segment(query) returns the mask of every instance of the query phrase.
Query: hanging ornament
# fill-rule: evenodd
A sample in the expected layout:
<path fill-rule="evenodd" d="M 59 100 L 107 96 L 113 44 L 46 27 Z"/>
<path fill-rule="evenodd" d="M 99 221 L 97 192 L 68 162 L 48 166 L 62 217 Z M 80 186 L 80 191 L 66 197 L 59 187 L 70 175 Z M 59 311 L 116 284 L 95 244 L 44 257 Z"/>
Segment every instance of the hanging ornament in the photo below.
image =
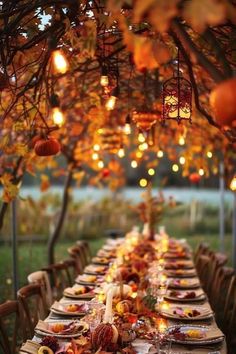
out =
<path fill-rule="evenodd" d="M 180 64 L 179 51 L 178 49 L 177 68 L 177 73 L 170 79 L 164 82 L 163 85 L 162 100 L 163 98 L 162 113 L 162 118 L 163 122 L 170 119 L 175 120 L 179 123 L 183 120 L 188 120 L 191 124 L 192 102 L 192 88 L 191 84 L 188 80 L 183 77 L 180 68 Z"/>
<path fill-rule="evenodd" d="M 122 147 L 123 141 L 123 135 L 121 130 L 117 130 L 117 127 L 112 126 L 108 125 L 110 126 L 103 127 L 102 129 L 99 129 L 100 143 L 102 150 L 111 154 L 117 154 Z"/>

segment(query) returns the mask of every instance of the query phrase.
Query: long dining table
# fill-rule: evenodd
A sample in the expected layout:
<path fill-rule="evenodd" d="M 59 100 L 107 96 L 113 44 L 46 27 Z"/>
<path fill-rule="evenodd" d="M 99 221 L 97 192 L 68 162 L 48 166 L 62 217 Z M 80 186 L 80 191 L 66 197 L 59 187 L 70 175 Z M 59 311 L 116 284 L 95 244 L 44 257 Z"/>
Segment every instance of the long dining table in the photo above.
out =
<path fill-rule="evenodd" d="M 183 354 L 227 354 L 226 342 L 224 335 L 218 327 L 206 294 L 201 286 L 193 260 L 193 252 L 186 240 L 177 240 L 167 235 L 157 236 L 155 240 L 146 240 L 140 235 L 130 232 L 124 238 L 108 239 L 103 246 L 92 259 L 90 264 L 85 267 L 83 274 L 78 275 L 73 286 L 65 289 L 62 298 L 52 304 L 49 315 L 44 321 L 40 320 L 35 329 L 35 335 L 22 346 L 20 353 L 37 354 L 68 353 L 72 354 L 83 353 L 100 353 L 110 352 L 130 354 L 140 353 Z M 113 330 L 111 337 L 109 330 Z"/>

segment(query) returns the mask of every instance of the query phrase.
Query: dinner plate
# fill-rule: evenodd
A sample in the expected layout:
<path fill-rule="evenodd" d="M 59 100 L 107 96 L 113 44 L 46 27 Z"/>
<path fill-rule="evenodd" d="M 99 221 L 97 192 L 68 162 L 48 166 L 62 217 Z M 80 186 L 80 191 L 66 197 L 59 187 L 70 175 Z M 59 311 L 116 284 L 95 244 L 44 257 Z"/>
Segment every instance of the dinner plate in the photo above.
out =
<path fill-rule="evenodd" d="M 39 329 L 37 327 L 38 325 L 36 326 L 35 331 L 38 335 L 44 336 L 48 336 L 50 335 L 54 337 L 63 338 L 75 338 L 81 336 L 82 334 L 87 332 L 89 328 L 88 324 L 84 322 L 75 320 L 74 321 L 68 320 L 58 320 L 56 321 L 49 321 L 42 323 L 44 322 L 40 320 L 41 326 L 39 326 L 43 328 Z M 67 333 L 54 332 L 53 327 L 55 328 L 59 325 L 68 326 L 66 325 L 71 324 L 72 331 Z M 45 327 L 44 331 L 43 327 Z M 73 328 L 74 325 L 74 330 Z"/>
<path fill-rule="evenodd" d="M 167 300 L 178 302 L 196 302 L 204 300 L 206 297 L 204 293 L 201 289 L 196 289 L 198 290 L 172 290 L 168 291 L 166 295 L 163 297 Z M 195 296 L 193 295 L 194 293 L 195 295 Z"/>
<path fill-rule="evenodd" d="M 75 280 L 75 282 L 82 285 L 94 286 L 98 285 L 96 284 L 98 280 L 98 276 L 93 275 L 81 274 L 83 275 L 79 275 Z"/>
<path fill-rule="evenodd" d="M 213 344 L 221 342 L 224 340 L 224 336 L 222 332 L 217 328 L 213 328 L 210 326 L 198 325 L 194 325 L 190 324 L 192 325 L 182 325 L 172 326 L 167 329 L 167 332 L 170 337 L 171 341 L 171 342 L 181 344 L 200 345 Z M 181 333 L 185 335 L 190 333 L 190 337 L 182 338 L 181 337 Z M 196 338 L 196 334 L 200 334 L 202 331 L 202 338 Z M 180 333 L 180 336 L 175 334 L 171 335 L 171 331 L 172 332 Z"/>
<path fill-rule="evenodd" d="M 91 261 L 92 261 L 93 264 L 102 265 L 109 265 L 110 261 L 110 259 L 103 257 L 93 257 Z"/>
<path fill-rule="evenodd" d="M 213 313 L 211 309 L 208 304 L 200 305 L 177 305 L 171 304 L 168 309 L 162 309 L 160 314 L 164 317 L 171 319 L 186 321 L 199 321 L 211 318 L 213 317 Z"/>
<path fill-rule="evenodd" d="M 66 302 L 60 303 L 56 301 L 53 304 L 50 309 L 52 313 L 59 315 L 74 317 L 77 316 L 84 316 L 87 312 L 89 309 L 89 307 L 87 303 L 86 302 L 84 303 Z M 78 307 L 77 309 L 75 308 Z"/>
<path fill-rule="evenodd" d="M 196 270 L 194 269 L 178 269 L 174 270 L 165 270 L 165 274 L 169 277 L 176 277 L 187 278 L 196 277 L 197 275 Z"/>
<path fill-rule="evenodd" d="M 198 278 L 172 278 L 174 279 L 169 279 L 168 288 L 175 289 L 193 289 L 198 288 L 200 287 L 200 283 Z"/>
<path fill-rule="evenodd" d="M 86 274 L 93 275 L 104 275 L 106 273 L 107 269 L 107 267 L 105 266 L 91 264 L 91 265 L 86 266 L 84 270 L 85 275 Z"/>
<path fill-rule="evenodd" d="M 79 284 L 72 287 L 68 288 L 67 288 L 63 291 L 63 295 L 66 297 L 74 299 L 91 299 L 95 297 L 95 292 L 94 294 L 93 289 L 95 288 L 86 286 L 80 285 Z M 82 288 L 87 288 L 91 289 L 84 293 L 78 293 L 80 289 L 84 289 Z"/>

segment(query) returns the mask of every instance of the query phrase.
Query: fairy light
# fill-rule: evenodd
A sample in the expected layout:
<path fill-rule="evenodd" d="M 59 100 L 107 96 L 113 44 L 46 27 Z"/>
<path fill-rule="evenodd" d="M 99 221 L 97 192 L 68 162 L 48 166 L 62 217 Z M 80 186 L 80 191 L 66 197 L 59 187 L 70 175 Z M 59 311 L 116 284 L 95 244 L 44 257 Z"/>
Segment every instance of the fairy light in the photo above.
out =
<path fill-rule="evenodd" d="M 118 153 L 117 153 L 120 158 L 123 158 L 125 156 L 125 152 L 124 148 L 120 148 L 118 151 Z"/>
<path fill-rule="evenodd" d="M 183 165 L 185 164 L 186 160 L 184 156 L 181 156 L 179 159 L 180 164 Z"/>
<path fill-rule="evenodd" d="M 103 167 L 104 169 L 104 162 L 101 160 L 99 160 L 98 163 L 98 168 L 102 169 Z"/>
<path fill-rule="evenodd" d="M 130 135 L 131 133 L 131 119 L 129 113 L 126 117 L 125 125 L 123 130 L 126 135 Z"/>
<path fill-rule="evenodd" d="M 94 160 L 98 160 L 99 158 L 99 157 L 98 153 L 93 153 L 92 156 L 93 161 Z"/>
<path fill-rule="evenodd" d="M 99 144 L 95 144 L 93 147 L 94 152 L 95 151 L 99 151 L 100 149 L 100 145 Z"/>
<path fill-rule="evenodd" d="M 141 180 L 140 178 L 139 185 L 144 188 L 145 187 L 147 186 L 147 180 L 143 178 Z"/>
<path fill-rule="evenodd" d="M 60 128 L 65 122 L 65 118 L 63 113 L 59 107 L 53 107 L 52 110 L 52 119 L 54 123 L 55 124 L 59 126 Z"/>
<path fill-rule="evenodd" d="M 157 153 L 157 157 L 160 158 L 162 158 L 164 154 L 165 153 L 161 150 L 160 149 Z"/>
<path fill-rule="evenodd" d="M 64 54 L 61 50 L 55 50 L 52 55 L 53 59 L 53 64 L 56 72 L 63 74 L 66 73 L 69 67 L 69 65 L 67 60 Z"/>
<path fill-rule="evenodd" d="M 108 72 L 106 66 L 103 65 L 102 67 L 100 81 L 100 85 L 103 87 L 107 87 L 109 84 Z"/>
<path fill-rule="evenodd" d="M 112 90 L 111 95 L 106 102 L 105 106 L 108 111 L 114 110 L 116 103 L 119 93 L 119 87 L 117 86 Z"/>
<path fill-rule="evenodd" d="M 180 136 L 179 139 L 178 144 L 181 146 L 185 145 L 185 138 L 182 136 Z"/>
<path fill-rule="evenodd" d="M 99 128 L 97 131 L 98 134 L 103 134 L 104 131 L 103 128 Z"/>
<path fill-rule="evenodd" d="M 236 190 L 236 174 L 232 179 L 230 184 L 230 188 L 234 193 Z"/>
<path fill-rule="evenodd" d="M 148 174 L 151 176 L 155 175 L 155 170 L 153 168 L 149 168 L 151 169 L 148 169 Z"/>
<path fill-rule="evenodd" d="M 131 163 L 131 167 L 133 168 L 137 168 L 138 164 L 136 160 L 132 160 Z"/>
<path fill-rule="evenodd" d="M 143 153 L 141 151 L 137 151 L 136 153 L 136 157 L 139 159 L 143 157 Z"/>
<path fill-rule="evenodd" d="M 203 168 L 200 168 L 198 172 L 200 176 L 203 176 L 205 173 Z"/>
<path fill-rule="evenodd" d="M 208 151 L 207 154 L 207 156 L 209 159 L 213 157 L 213 155 L 211 151 Z"/>
<path fill-rule="evenodd" d="M 177 164 L 173 164 L 172 167 L 172 171 L 174 172 L 178 172 L 179 170 L 179 166 Z"/>
<path fill-rule="evenodd" d="M 138 135 L 138 140 L 140 143 L 144 143 L 145 141 L 145 135 L 144 137 L 143 133 L 140 132 Z"/>

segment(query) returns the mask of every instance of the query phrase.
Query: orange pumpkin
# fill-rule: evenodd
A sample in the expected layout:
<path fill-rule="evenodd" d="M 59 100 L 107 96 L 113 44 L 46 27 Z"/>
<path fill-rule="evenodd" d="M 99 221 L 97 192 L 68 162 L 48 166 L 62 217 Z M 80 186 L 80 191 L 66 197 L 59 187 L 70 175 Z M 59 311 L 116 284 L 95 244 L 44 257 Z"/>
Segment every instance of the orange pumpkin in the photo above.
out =
<path fill-rule="evenodd" d="M 210 97 L 210 104 L 213 111 L 216 122 L 221 126 L 231 126 L 236 119 L 236 78 L 232 78 L 221 83 L 211 92 Z"/>
<path fill-rule="evenodd" d="M 49 138 L 43 139 L 39 139 L 35 144 L 34 148 L 36 155 L 41 156 L 49 156 L 56 155 L 61 150 L 61 146 L 57 139 L 50 137 Z"/>
<path fill-rule="evenodd" d="M 191 183 L 197 184 L 200 180 L 201 178 L 199 174 L 195 172 L 196 173 L 192 173 L 189 175 L 189 179 Z"/>
<path fill-rule="evenodd" d="M 116 310 L 119 314 L 123 315 L 125 313 L 130 312 L 131 307 L 132 305 L 130 301 L 126 300 L 121 300 L 123 301 L 119 301 L 116 305 Z"/>

